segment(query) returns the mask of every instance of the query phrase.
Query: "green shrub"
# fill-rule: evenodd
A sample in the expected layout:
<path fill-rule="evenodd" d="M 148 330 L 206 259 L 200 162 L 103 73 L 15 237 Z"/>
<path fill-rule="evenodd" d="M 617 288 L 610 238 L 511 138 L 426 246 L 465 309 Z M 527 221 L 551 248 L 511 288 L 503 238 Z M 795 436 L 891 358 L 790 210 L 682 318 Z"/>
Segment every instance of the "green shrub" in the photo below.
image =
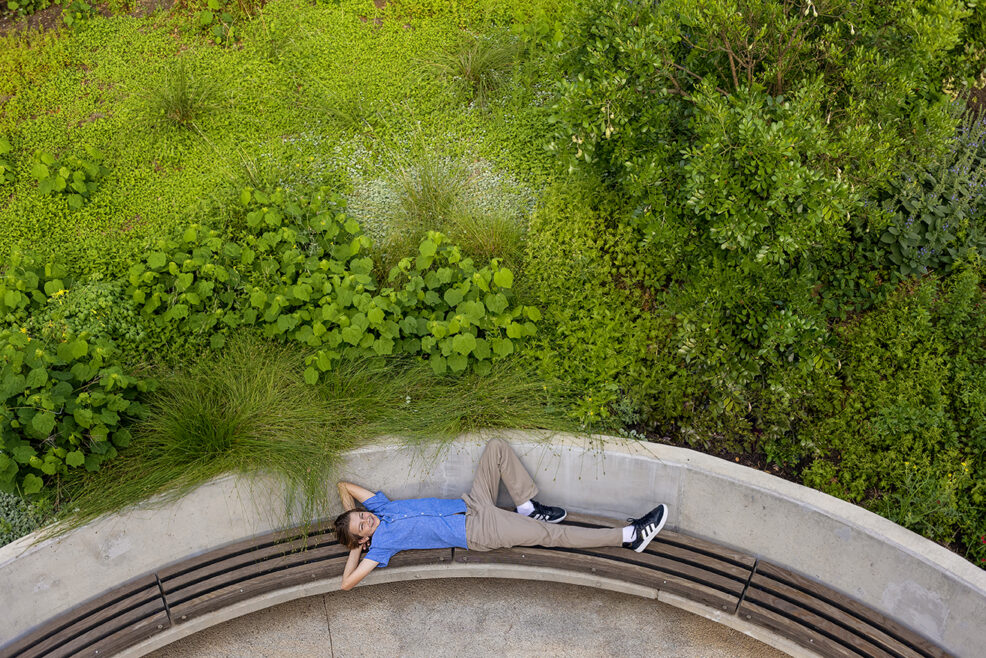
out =
<path fill-rule="evenodd" d="M 556 101 L 552 108 L 554 150 L 569 167 L 585 171 L 635 197 L 646 197 L 659 207 L 666 189 L 674 189 L 675 161 L 694 109 L 694 97 L 733 96 L 742 88 L 756 89 L 771 97 L 793 97 L 798 91 L 820 85 L 814 117 L 823 121 L 833 135 L 825 163 L 832 175 L 838 166 L 854 181 L 884 180 L 893 174 L 896 156 L 917 143 L 936 144 L 943 138 L 941 117 L 946 113 L 940 82 L 949 50 L 958 42 L 966 13 L 959 1 L 942 0 L 911 10 L 890 9 L 882 0 L 866 0 L 806 13 L 801 6 L 768 0 L 738 13 L 733 6 L 694 1 L 682 3 L 630 3 L 619 0 L 595 0 L 578 5 L 559 43 L 547 42 L 558 68 L 555 78 Z"/>
<path fill-rule="evenodd" d="M 437 372 L 462 372 L 469 364 L 478 371 L 488 371 L 494 359 L 513 353 L 515 344 L 535 332 L 538 310 L 512 302 L 513 273 L 495 261 L 479 269 L 440 233 L 429 233 L 420 243 L 416 259 L 403 259 L 391 273 L 392 286 L 381 289 L 372 274 L 371 241 L 359 231 L 359 223 L 340 212 L 339 199 L 325 190 L 307 197 L 246 189 L 242 194 L 241 234 L 236 241 L 224 239 L 217 231 L 194 225 L 187 228 L 179 240 L 163 240 L 141 261 L 130 268 L 128 293 L 146 320 L 151 344 L 166 349 L 222 346 L 229 331 L 255 328 L 268 338 L 288 340 L 319 349 L 304 376 L 312 383 L 343 358 L 401 353 L 427 356 Z"/>
<path fill-rule="evenodd" d="M 945 155 L 927 164 L 907 163 L 900 177 L 892 182 L 888 193 L 882 201 L 882 209 L 893 218 L 880 236 L 880 246 L 885 248 L 884 258 L 904 277 L 929 271 L 947 272 L 954 262 L 968 259 L 971 254 L 986 255 L 986 158 L 986 117 L 978 118 L 969 111 L 961 121 L 955 134 L 949 141 Z"/>
<path fill-rule="evenodd" d="M 968 266 L 946 283 L 931 276 L 921 281 L 906 281 L 884 305 L 840 329 L 843 346 L 841 352 L 844 386 L 819 397 L 810 421 L 801 434 L 818 447 L 819 456 L 804 473 L 805 483 L 828 493 L 862 503 L 932 539 L 961 544 L 977 558 L 986 558 L 980 539 L 986 529 L 984 510 L 986 437 L 986 375 L 981 365 L 986 359 L 986 316 L 983 312 L 984 294 L 976 268 Z"/>
<path fill-rule="evenodd" d="M 99 186 L 99 182 L 109 173 L 109 169 L 103 165 L 103 155 L 93 147 L 86 145 L 84 158 L 71 154 L 57 160 L 51 153 L 39 152 L 36 156 L 32 172 L 38 183 L 41 194 L 54 194 L 59 193 L 65 195 L 70 208 L 75 209 L 81 208 Z"/>
<path fill-rule="evenodd" d="M 17 16 L 28 16 L 44 9 L 54 4 L 49 0 L 5 0 L 0 7 L 0 16 L 6 15 Z"/>
<path fill-rule="evenodd" d="M 85 0 L 64 0 L 66 4 L 63 8 L 62 15 L 63 22 L 69 27 L 75 27 L 92 18 L 95 14 L 94 7 Z M 55 0 L 60 2 L 63 0 Z"/>
<path fill-rule="evenodd" d="M 102 462 L 117 456 L 117 450 L 130 444 L 128 420 L 144 413 L 136 394 L 147 390 L 147 383 L 126 373 L 115 363 L 116 353 L 112 343 L 104 340 L 89 342 L 85 334 L 79 337 L 65 336 L 61 342 L 51 343 L 33 340 L 28 333 L 6 330 L 0 334 L 0 490 L 28 495 L 39 492 L 44 484 L 44 477 L 64 475 L 68 469 L 84 466 L 89 471 L 97 470 Z"/>
<path fill-rule="evenodd" d="M 9 258 L 0 281 L 0 328 L 18 328 L 29 323 L 50 298 L 60 296 L 72 282 L 66 267 L 56 263 L 40 264 L 30 253 L 14 252 Z"/>
<path fill-rule="evenodd" d="M 571 414 L 586 426 L 604 427 L 610 422 L 612 406 L 630 398 L 630 410 L 661 403 L 647 398 L 647 380 L 666 381 L 676 369 L 675 359 L 651 349 L 662 332 L 661 322 L 649 314 L 654 301 L 639 287 L 625 285 L 621 278 L 629 275 L 635 260 L 633 234 L 626 228 L 613 230 L 611 214 L 591 189 L 558 184 L 546 191 L 532 217 L 526 275 L 530 290 L 546 315 L 542 330 L 526 352 L 537 357 L 541 374 L 561 397 L 561 404 L 571 404 Z"/>
<path fill-rule="evenodd" d="M 228 0 L 208 0 L 206 8 L 196 13 L 196 22 L 200 29 L 208 34 L 209 38 L 217 44 L 229 45 L 239 40 L 239 29 L 235 26 L 232 11 L 233 3 Z"/>
<path fill-rule="evenodd" d="M 112 339 L 121 350 L 121 357 L 139 358 L 145 347 L 143 343 L 144 335 L 137 310 L 125 292 L 126 283 L 116 280 L 94 280 L 90 281 L 76 281 L 69 290 L 59 290 L 50 295 L 44 307 L 38 309 L 25 323 L 30 333 L 36 333 L 50 339 L 59 337 L 64 334 L 78 335 L 82 334 Z"/>

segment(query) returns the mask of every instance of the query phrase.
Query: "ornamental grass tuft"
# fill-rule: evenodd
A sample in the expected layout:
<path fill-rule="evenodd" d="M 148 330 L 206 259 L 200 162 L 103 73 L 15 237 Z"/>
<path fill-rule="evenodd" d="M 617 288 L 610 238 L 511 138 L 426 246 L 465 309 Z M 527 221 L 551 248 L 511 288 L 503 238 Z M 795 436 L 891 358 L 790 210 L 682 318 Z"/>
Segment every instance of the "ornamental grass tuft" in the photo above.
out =
<path fill-rule="evenodd" d="M 437 376 L 426 362 L 403 358 L 382 358 L 343 362 L 314 388 L 303 381 L 304 352 L 250 338 L 240 338 L 223 351 L 184 370 L 162 374 L 159 387 L 148 402 L 149 416 L 135 428 L 133 445 L 98 473 L 72 473 L 60 493 L 70 502 L 59 513 L 64 522 L 49 529 L 48 535 L 62 533 L 101 515 L 111 513 L 156 496 L 159 503 L 174 500 L 211 479 L 226 473 L 274 476 L 286 484 L 285 522 L 311 521 L 324 515 L 337 473 L 333 470 L 343 452 L 382 436 L 398 437 L 412 444 L 441 444 L 464 432 L 501 428 L 570 431 L 574 426 L 551 407 L 547 389 L 529 369 L 518 362 L 498 362 L 489 375 Z"/>
<path fill-rule="evenodd" d="M 486 107 L 493 94 L 506 80 L 520 52 L 520 47 L 517 41 L 509 38 L 471 37 L 461 42 L 455 50 L 438 54 L 427 62 L 428 68 L 443 77 L 459 82 L 465 86 L 473 102 L 480 107 Z"/>
<path fill-rule="evenodd" d="M 218 107 L 217 101 L 219 89 L 215 82 L 194 73 L 191 66 L 186 58 L 179 58 L 177 62 L 168 64 L 160 78 L 145 89 L 148 118 L 151 122 L 192 129 L 196 127 L 195 120 Z"/>

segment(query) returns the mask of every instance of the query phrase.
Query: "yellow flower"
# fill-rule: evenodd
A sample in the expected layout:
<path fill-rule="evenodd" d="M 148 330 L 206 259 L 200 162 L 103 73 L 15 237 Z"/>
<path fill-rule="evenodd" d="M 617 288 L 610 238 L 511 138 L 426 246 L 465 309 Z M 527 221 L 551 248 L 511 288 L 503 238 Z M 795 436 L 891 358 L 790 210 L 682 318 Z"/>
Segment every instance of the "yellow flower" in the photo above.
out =
<path fill-rule="evenodd" d="M 21 330 L 21 333 L 27 334 L 27 330 L 26 327 L 21 327 L 20 332 Z"/>

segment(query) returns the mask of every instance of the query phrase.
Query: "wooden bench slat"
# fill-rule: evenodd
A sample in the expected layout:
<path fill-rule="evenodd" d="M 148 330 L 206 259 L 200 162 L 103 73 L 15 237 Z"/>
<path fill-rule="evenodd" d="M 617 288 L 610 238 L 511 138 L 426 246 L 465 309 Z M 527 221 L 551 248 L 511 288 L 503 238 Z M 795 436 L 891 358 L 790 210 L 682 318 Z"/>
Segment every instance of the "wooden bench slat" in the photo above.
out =
<path fill-rule="evenodd" d="M 692 563 L 700 568 L 715 570 L 724 576 L 733 578 L 744 583 L 749 577 L 753 564 L 740 566 L 732 562 L 709 556 L 702 552 L 697 552 L 685 547 L 675 544 L 660 542 L 654 540 L 645 550 L 643 554 L 654 554 L 663 556 L 675 561 Z"/>
<path fill-rule="evenodd" d="M 592 554 L 617 563 L 635 563 L 660 572 L 675 574 L 699 581 L 704 581 L 709 586 L 734 593 L 738 596 L 742 591 L 749 577 L 749 571 L 724 574 L 717 572 L 722 563 L 711 560 L 706 564 L 695 564 L 695 556 L 690 555 L 687 563 L 661 553 L 659 548 L 638 553 L 623 548 L 607 547 L 587 549 L 548 549 L 554 551 Z"/>
<path fill-rule="evenodd" d="M 226 586 L 234 586 L 242 587 L 241 583 L 246 583 L 269 572 L 278 573 L 293 569 L 301 568 L 310 563 L 321 565 L 342 560 L 343 567 L 349 551 L 337 545 L 330 545 L 299 553 L 292 553 L 272 558 L 259 562 L 253 562 L 241 565 L 231 570 L 217 573 L 213 572 L 204 573 L 202 579 L 195 580 L 186 586 L 176 588 L 170 586 L 168 582 L 162 581 L 165 597 L 174 615 L 178 606 L 188 600 Z M 338 571 L 342 574 L 342 566 Z"/>
<path fill-rule="evenodd" d="M 25 633 L 3 648 L 3 656 L 18 657 L 31 647 L 41 647 L 41 650 L 63 643 L 65 639 L 83 632 L 93 625 L 97 624 L 126 608 L 136 606 L 155 598 L 163 604 L 154 574 L 147 574 L 128 581 L 120 586 L 69 609 Z"/>
<path fill-rule="evenodd" d="M 495 563 L 547 567 L 591 574 L 631 582 L 656 589 L 671 591 L 721 609 L 735 610 L 738 596 L 679 576 L 639 564 L 626 563 L 580 552 L 571 552 L 545 548 L 510 548 L 484 552 L 455 549 L 454 558 L 456 562 L 471 563 Z"/>
<path fill-rule="evenodd" d="M 239 551 L 228 557 L 211 561 L 195 569 L 176 571 L 177 575 L 169 576 L 159 574 L 163 586 L 172 592 L 214 574 L 230 571 L 243 566 L 294 553 L 301 555 L 315 549 L 336 546 L 348 555 L 348 549 L 339 545 L 333 535 L 320 535 L 271 545 L 264 545 L 253 551 L 247 552 Z"/>
<path fill-rule="evenodd" d="M 862 656 L 894 657 L 902 655 L 890 648 L 881 645 L 869 637 L 866 626 L 861 628 L 858 624 L 848 628 L 819 614 L 814 604 L 815 600 L 803 598 L 794 602 L 773 594 L 751 586 L 740 608 L 741 615 L 743 608 L 747 603 L 767 608 L 780 616 L 787 616 L 789 623 L 811 629 L 849 645 Z M 913 658 L 914 654 L 908 653 L 908 657 Z M 841 621 L 847 621 L 844 617 Z"/>
<path fill-rule="evenodd" d="M 165 607 L 156 580 L 153 585 L 144 588 L 92 613 L 79 617 L 53 635 L 42 641 L 36 643 L 24 654 L 25 658 L 33 652 L 42 655 L 72 642 L 77 637 L 105 633 L 105 626 L 115 624 L 118 619 L 138 619 L 142 616 L 158 612 L 164 613 Z"/>
<path fill-rule="evenodd" d="M 197 569 L 216 561 L 225 559 L 240 554 L 254 552 L 262 545 L 274 545 L 303 543 L 306 536 L 309 541 L 313 541 L 319 536 L 326 535 L 334 537 L 334 533 L 329 532 L 332 524 L 321 523 L 313 526 L 311 531 L 304 537 L 297 528 L 268 533 L 239 541 L 202 553 L 188 557 L 178 562 L 163 566 L 157 570 L 158 576 L 163 580 L 177 576 L 188 571 Z"/>
<path fill-rule="evenodd" d="M 109 647 L 124 648 L 171 626 L 162 601 L 158 599 L 122 615 L 115 619 L 110 619 L 52 651 L 38 654 L 53 657 L 60 656 L 93 655 L 97 649 L 101 657 L 110 654 Z"/>
<path fill-rule="evenodd" d="M 303 563 L 271 573 L 262 573 L 243 581 L 206 591 L 194 597 L 175 604 L 170 603 L 174 622 L 179 624 L 206 613 L 261 594 L 307 582 L 340 576 L 343 571 L 349 551 L 344 554 L 323 562 Z M 408 566 L 420 564 L 447 563 L 452 562 L 452 549 L 429 549 L 431 550 L 404 551 L 394 556 L 389 564 L 395 566 Z"/>
<path fill-rule="evenodd" d="M 828 602 L 824 597 L 820 598 L 802 591 L 773 578 L 755 574 L 746 596 L 749 601 L 760 602 L 765 594 L 779 598 L 787 599 L 791 605 L 799 606 L 820 616 L 826 617 L 841 625 L 848 626 L 847 632 L 862 637 L 891 654 L 911 658 L 925 658 L 926 654 L 916 651 L 896 638 L 888 634 L 879 626 L 854 614 L 850 614 Z"/>
<path fill-rule="evenodd" d="M 922 636 L 883 614 L 866 606 L 862 603 L 823 584 L 768 562 L 759 562 L 754 580 L 766 587 L 771 586 L 767 583 L 782 584 L 797 591 L 808 592 L 815 598 L 836 609 L 843 609 L 847 617 L 851 615 L 871 627 L 879 629 L 886 636 L 901 645 L 901 653 L 906 648 L 916 654 L 936 658 L 948 658 L 950 654 Z"/>
<path fill-rule="evenodd" d="M 739 614 L 741 618 L 769 629 L 821 655 L 835 658 L 858 657 L 859 653 L 828 637 L 807 627 L 791 623 L 790 619 L 772 611 L 758 604 L 744 600 L 739 607 Z"/>

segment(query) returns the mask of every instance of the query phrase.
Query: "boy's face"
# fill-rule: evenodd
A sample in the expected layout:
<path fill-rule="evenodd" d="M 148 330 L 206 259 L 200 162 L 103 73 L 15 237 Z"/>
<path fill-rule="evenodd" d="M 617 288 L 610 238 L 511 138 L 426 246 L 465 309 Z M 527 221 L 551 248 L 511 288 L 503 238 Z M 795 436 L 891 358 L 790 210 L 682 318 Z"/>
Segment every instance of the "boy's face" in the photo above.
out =
<path fill-rule="evenodd" d="M 367 511 L 361 511 L 349 516 L 349 529 L 352 534 L 361 537 L 360 544 L 365 545 L 369 542 L 370 538 L 379 525 L 380 521 L 378 517 Z"/>

